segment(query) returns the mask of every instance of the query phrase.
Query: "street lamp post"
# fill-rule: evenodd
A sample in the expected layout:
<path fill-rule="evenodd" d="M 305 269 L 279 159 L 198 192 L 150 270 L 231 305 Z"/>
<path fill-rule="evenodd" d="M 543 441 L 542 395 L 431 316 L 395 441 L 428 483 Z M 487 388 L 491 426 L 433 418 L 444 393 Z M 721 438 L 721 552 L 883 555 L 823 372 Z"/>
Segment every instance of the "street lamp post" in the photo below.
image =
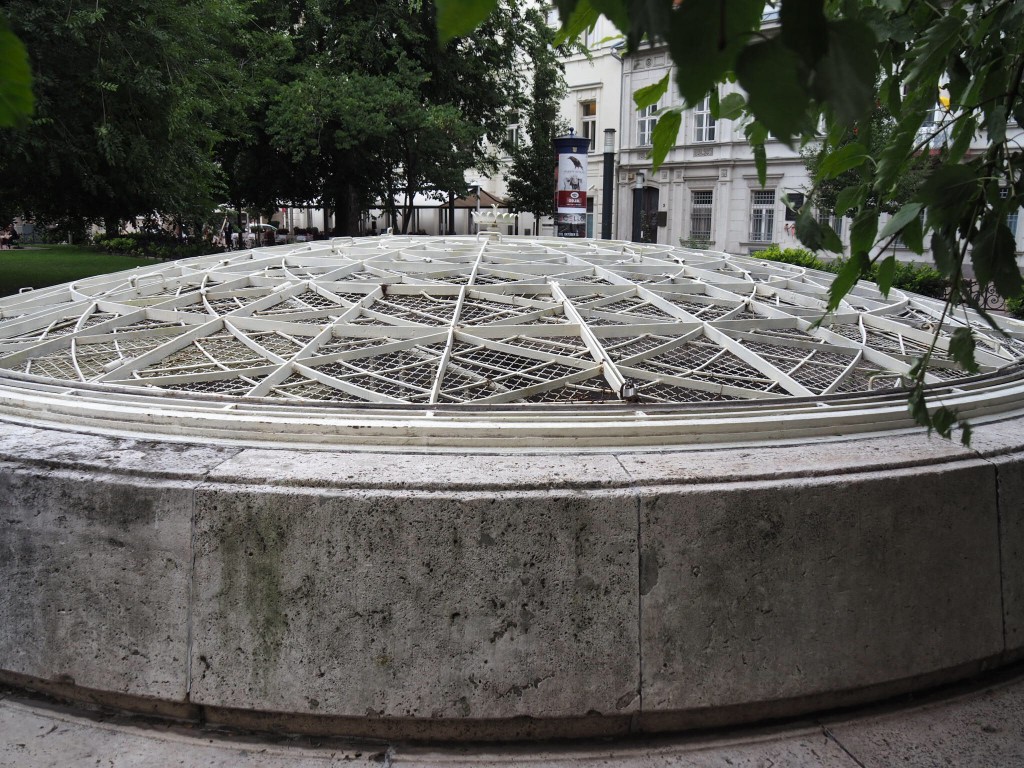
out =
<path fill-rule="evenodd" d="M 611 240 L 613 195 L 614 189 L 614 145 L 615 129 L 609 128 L 604 131 L 603 178 L 603 184 L 601 238 L 605 240 Z"/>

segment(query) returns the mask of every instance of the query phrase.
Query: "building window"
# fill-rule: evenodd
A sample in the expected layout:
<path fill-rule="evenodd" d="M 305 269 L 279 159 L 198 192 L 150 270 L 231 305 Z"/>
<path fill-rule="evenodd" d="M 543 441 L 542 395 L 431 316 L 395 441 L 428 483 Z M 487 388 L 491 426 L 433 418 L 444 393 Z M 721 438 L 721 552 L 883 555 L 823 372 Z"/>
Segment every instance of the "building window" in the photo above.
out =
<path fill-rule="evenodd" d="M 840 236 L 842 235 L 842 227 L 843 221 L 842 217 L 836 216 L 833 212 L 826 209 L 817 209 L 817 219 L 820 224 L 824 224 L 830 225 L 835 233 Z"/>
<path fill-rule="evenodd" d="M 710 142 L 715 141 L 716 120 L 711 116 L 710 103 L 710 97 L 706 96 L 694 109 L 695 127 L 694 141 L 699 142 Z"/>
<path fill-rule="evenodd" d="M 692 192 L 690 231 L 690 239 L 711 241 L 712 221 L 713 190 L 699 190 Z"/>
<path fill-rule="evenodd" d="M 588 196 L 586 207 L 586 237 L 591 238 L 595 237 L 594 230 L 595 223 L 594 218 L 594 211 L 595 207 L 594 202 L 594 198 Z"/>
<path fill-rule="evenodd" d="M 520 145 L 520 127 L 517 118 L 516 121 L 508 125 L 506 132 L 506 143 L 505 150 L 509 155 Z"/>
<path fill-rule="evenodd" d="M 592 100 L 588 100 L 579 102 L 580 110 L 580 134 L 590 140 L 589 149 L 591 153 L 596 152 L 597 112 L 596 101 Z"/>
<path fill-rule="evenodd" d="M 753 190 L 751 202 L 750 237 L 751 242 L 772 242 L 775 207 L 775 189 L 769 190 Z"/>
<path fill-rule="evenodd" d="M 655 104 L 640 110 L 638 110 L 637 139 L 638 146 L 650 146 L 652 143 L 652 138 L 653 132 L 657 119 L 654 115 L 659 110 L 659 105 Z"/>

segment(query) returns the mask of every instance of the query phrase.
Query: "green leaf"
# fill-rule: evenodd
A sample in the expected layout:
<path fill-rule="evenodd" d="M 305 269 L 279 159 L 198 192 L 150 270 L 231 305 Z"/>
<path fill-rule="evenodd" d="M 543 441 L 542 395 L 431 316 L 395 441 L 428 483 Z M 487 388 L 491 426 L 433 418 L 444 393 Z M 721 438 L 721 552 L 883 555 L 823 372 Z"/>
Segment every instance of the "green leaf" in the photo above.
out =
<path fill-rule="evenodd" d="M 863 186 L 858 185 L 845 188 L 838 193 L 836 200 L 834 214 L 838 216 L 844 216 L 852 209 L 856 208 L 863 204 L 867 195 L 867 189 Z"/>
<path fill-rule="evenodd" d="M 841 302 L 863 275 L 867 273 L 870 267 L 870 262 L 866 253 L 862 251 L 854 254 L 849 260 L 845 262 L 829 288 L 827 310 L 831 312 L 838 308 Z"/>
<path fill-rule="evenodd" d="M 746 47 L 740 55 L 736 65 L 736 72 L 740 84 L 747 93 L 749 108 L 762 123 L 780 140 L 790 143 L 793 136 L 799 133 L 806 120 L 805 115 L 810 97 L 800 76 L 800 63 L 795 53 L 784 46 L 778 38 L 756 42 Z"/>
<path fill-rule="evenodd" d="M 935 221 L 950 221 L 960 212 L 971 206 L 981 191 L 981 179 L 976 168 L 966 164 L 940 165 L 925 180 L 918 191 L 917 198 L 930 209 Z"/>
<path fill-rule="evenodd" d="M 891 114 L 897 114 L 901 111 L 902 103 L 901 84 L 899 78 L 893 76 L 885 79 L 882 84 L 879 90 L 879 94 L 882 104 L 888 109 Z"/>
<path fill-rule="evenodd" d="M 761 188 L 765 188 L 767 176 L 767 163 L 765 147 L 763 143 L 752 145 L 752 148 L 758 180 Z"/>
<path fill-rule="evenodd" d="M 10 127 L 24 123 L 32 114 L 34 107 L 34 98 L 32 90 L 32 77 L 27 52 L 23 44 L 10 29 L 5 19 L 0 15 L 0 127 Z"/>
<path fill-rule="evenodd" d="M 877 270 L 876 278 L 879 289 L 884 296 L 888 296 L 895 276 L 896 266 L 896 259 L 893 254 L 882 261 Z"/>
<path fill-rule="evenodd" d="M 991 108 L 985 115 L 985 125 L 989 142 L 998 144 L 1005 140 L 1007 119 L 1007 110 L 1005 105 L 1000 104 Z"/>
<path fill-rule="evenodd" d="M 818 180 L 834 178 L 843 173 L 864 163 L 869 156 L 867 148 L 859 142 L 851 142 L 825 155 L 821 162 L 816 178 Z"/>
<path fill-rule="evenodd" d="M 927 403 L 924 394 L 923 386 L 918 383 L 913 389 L 908 398 L 908 408 L 915 421 L 918 425 L 926 427 L 931 431 L 931 419 L 927 407 Z"/>
<path fill-rule="evenodd" d="M 828 43 L 826 18 L 824 12 L 824 0 L 788 0 L 780 7 L 781 41 L 786 47 L 798 54 L 809 67 L 813 67 L 826 52 Z"/>
<path fill-rule="evenodd" d="M 641 109 L 658 104 L 658 103 L 667 91 L 669 84 L 670 74 L 666 73 L 664 77 L 656 83 L 639 89 L 633 95 L 633 99 L 636 105 L 637 109 Z"/>
<path fill-rule="evenodd" d="M 976 345 L 971 328 L 961 327 L 954 330 L 949 343 L 949 351 L 954 360 L 966 371 L 970 373 L 978 373 L 980 369 L 975 359 L 975 351 Z"/>
<path fill-rule="evenodd" d="M 915 90 L 919 87 L 934 89 L 943 73 L 944 63 L 950 52 L 958 44 L 964 21 L 962 11 L 958 10 L 940 14 L 929 24 L 925 32 L 915 44 L 908 57 L 912 63 L 904 80 L 907 90 Z"/>
<path fill-rule="evenodd" d="M 713 116 L 717 119 L 726 119 L 735 120 L 740 118 L 746 105 L 746 99 L 741 93 L 730 93 L 720 100 L 718 114 Z"/>
<path fill-rule="evenodd" d="M 909 221 L 903 229 L 901 237 L 905 246 L 913 252 L 919 255 L 923 254 L 924 248 L 923 238 L 924 236 L 924 229 L 920 217 L 915 217 Z"/>
<path fill-rule="evenodd" d="M 970 423 L 964 420 L 961 420 L 958 425 L 961 430 L 961 443 L 966 447 L 970 447 L 973 432 Z"/>
<path fill-rule="evenodd" d="M 876 40 L 874 33 L 866 24 L 852 19 L 828 22 L 828 51 L 818 64 L 814 84 L 814 92 L 817 99 L 830 105 L 842 121 L 852 124 L 869 113 L 874 103 L 877 67 Z"/>
<path fill-rule="evenodd" d="M 824 239 L 824 233 L 821 225 L 812 214 L 810 206 L 805 206 L 803 210 L 798 215 L 795 226 L 795 233 L 799 240 L 808 248 L 813 251 L 821 250 Z"/>
<path fill-rule="evenodd" d="M 441 42 L 446 42 L 456 37 L 468 34 L 487 18 L 497 6 L 499 0 L 437 0 L 437 23 L 439 35 Z"/>
<path fill-rule="evenodd" d="M 948 440 L 951 436 L 952 428 L 957 419 L 957 412 L 944 406 L 935 410 L 931 415 L 931 428 L 944 438 Z"/>
<path fill-rule="evenodd" d="M 621 0 L 591 0 L 591 4 L 598 14 L 606 17 L 618 29 L 624 32 L 628 32 L 631 26 L 631 22 L 628 3 Z"/>
<path fill-rule="evenodd" d="M 843 254 L 843 245 L 839 236 L 829 224 L 823 224 L 822 227 L 824 236 L 822 244 L 823 249 L 833 253 L 839 254 Z"/>
<path fill-rule="evenodd" d="M 752 36 L 760 29 L 760 21 L 764 7 L 763 0 L 730 0 L 727 10 L 719 0 L 685 0 L 670 11 L 667 38 L 671 57 L 678 71 L 685 74 L 676 79 L 678 91 L 687 104 L 697 104 L 734 68 L 736 57 L 747 45 Z"/>
<path fill-rule="evenodd" d="M 593 7 L 589 0 L 580 0 L 566 16 L 561 16 L 563 23 L 556 35 L 553 43 L 556 47 L 563 45 L 567 42 L 577 39 L 596 24 L 600 16 L 600 12 Z"/>
<path fill-rule="evenodd" d="M 681 125 L 682 116 L 679 110 L 674 109 L 664 113 L 659 117 L 652 133 L 652 171 L 657 171 L 669 152 L 675 144 L 679 129 Z"/>
<path fill-rule="evenodd" d="M 1024 282 L 1016 262 L 1015 240 L 1003 217 L 994 215 L 990 212 L 979 225 L 979 232 L 972 244 L 971 259 L 978 282 L 983 285 L 992 283 L 1002 297 L 1019 297 L 1024 290 Z"/>
<path fill-rule="evenodd" d="M 923 207 L 922 203 L 909 203 L 901 208 L 886 224 L 877 237 L 883 240 L 895 234 L 904 228 L 907 223 L 918 218 Z"/>
<path fill-rule="evenodd" d="M 852 254 L 861 255 L 866 259 L 876 240 L 879 213 L 876 208 L 870 208 L 860 211 L 855 217 L 851 227 L 850 246 Z"/>
<path fill-rule="evenodd" d="M 958 163 L 962 160 L 969 149 L 978 129 L 977 117 L 972 116 L 964 116 L 954 124 L 952 129 L 953 141 L 949 151 L 948 162 L 953 163 Z M 1024 99 L 1020 102 L 1024 105 Z"/>
<path fill-rule="evenodd" d="M 932 237 L 930 243 L 933 259 L 939 272 L 948 277 L 952 277 L 956 274 L 958 267 L 959 252 L 955 243 L 950 243 L 944 235 L 936 232 Z"/>

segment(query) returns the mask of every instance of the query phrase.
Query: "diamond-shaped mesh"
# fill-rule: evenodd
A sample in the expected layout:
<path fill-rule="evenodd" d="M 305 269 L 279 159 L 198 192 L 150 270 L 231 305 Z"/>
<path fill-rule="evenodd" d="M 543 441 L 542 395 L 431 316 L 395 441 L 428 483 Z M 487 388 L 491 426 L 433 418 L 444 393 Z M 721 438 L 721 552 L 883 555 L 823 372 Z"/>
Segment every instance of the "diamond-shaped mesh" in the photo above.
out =
<path fill-rule="evenodd" d="M 430 325 L 446 325 L 450 323 L 454 315 L 457 302 L 457 296 L 433 296 L 426 293 L 416 295 L 389 295 L 374 302 L 370 308 L 372 311 L 388 315 L 409 322 Z"/>
<path fill-rule="evenodd" d="M 653 356 L 630 362 L 631 367 L 638 368 L 656 373 L 664 373 L 672 375 L 680 375 L 700 368 L 716 357 L 725 354 L 725 350 L 716 344 L 706 339 L 702 338 L 686 342 L 667 351 L 662 352 Z"/>
<path fill-rule="evenodd" d="M 233 379 L 221 379 L 209 381 L 194 381 L 166 384 L 162 387 L 172 390 L 201 393 L 243 396 L 252 389 L 255 383 L 239 378 Z"/>
<path fill-rule="evenodd" d="M 900 302 L 854 296 L 828 328 L 851 343 L 823 339 L 824 332 L 805 330 L 821 300 L 822 281 L 808 278 L 805 299 L 792 298 L 802 291 L 798 271 L 720 254 L 643 244 L 599 244 L 551 239 L 388 238 L 328 242 L 221 258 L 156 265 L 124 277 L 78 281 L 74 291 L 33 292 L 0 300 L 0 370 L 28 372 L 56 380 L 147 384 L 185 392 L 245 396 L 284 360 L 324 374 L 327 384 L 297 374 L 266 392 L 271 399 L 427 403 L 436 392 L 438 402 L 611 403 L 606 381 L 636 378 L 642 403 L 690 403 L 725 399 L 716 389 L 751 398 L 788 393 L 778 381 L 793 379 L 812 393 L 873 391 L 898 386 L 911 360 L 925 353 L 939 314 L 923 298 Z M 1024 358 L 1024 325 L 1008 320 L 1015 337 L 1007 340 L 979 324 L 973 329 L 987 371 Z M 938 349 L 929 372 L 939 380 L 955 382 L 967 374 Z M 849 370 L 862 344 L 893 357 L 889 372 L 863 360 Z M 713 341 L 715 326 L 747 349 L 740 357 Z M 207 325 L 221 328 L 183 346 L 180 335 Z M 765 280 L 769 274 L 789 277 L 782 296 Z M 952 329 L 964 321 L 959 312 L 942 330 L 944 347 Z M 660 308 L 663 300 L 686 312 L 684 319 Z M 313 346 L 323 327 L 340 334 Z M 679 385 L 685 381 L 707 383 L 709 391 Z M 226 278 L 243 287 L 235 294 L 224 288 Z M 252 303 L 276 302 L 253 314 Z M 144 314 L 143 318 L 115 328 L 112 324 Z M 706 333 L 695 329 L 694 319 L 710 326 Z M 450 358 L 444 357 L 449 337 L 454 340 Z M 364 395 L 350 395 L 342 388 L 357 388 Z M 871 307 L 859 316 L 851 307 Z"/>
<path fill-rule="evenodd" d="M 532 311 L 532 308 L 518 307 L 493 301 L 475 298 L 467 297 L 462 307 L 459 319 L 460 324 L 466 325 L 485 324 L 522 315 Z"/>
<path fill-rule="evenodd" d="M 659 347 L 669 341 L 669 337 L 660 336 L 649 334 L 644 334 L 639 336 L 631 337 L 609 338 L 602 341 L 603 347 L 612 360 L 618 362 L 625 359 Z"/>
<path fill-rule="evenodd" d="M 523 398 L 521 402 L 536 403 L 568 403 L 591 402 L 613 402 L 618 401 L 618 396 L 602 377 L 593 377 L 583 382 L 557 387 Z"/>

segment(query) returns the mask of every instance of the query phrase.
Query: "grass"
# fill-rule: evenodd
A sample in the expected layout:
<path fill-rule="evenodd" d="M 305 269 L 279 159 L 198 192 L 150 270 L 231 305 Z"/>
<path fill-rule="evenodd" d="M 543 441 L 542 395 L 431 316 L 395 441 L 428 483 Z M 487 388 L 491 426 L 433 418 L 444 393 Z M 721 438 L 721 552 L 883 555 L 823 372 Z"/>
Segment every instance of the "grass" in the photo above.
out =
<path fill-rule="evenodd" d="M 11 250 L 0 250 L 0 297 L 14 294 L 24 287 L 40 288 L 93 276 L 153 264 L 147 260 L 121 255 L 104 253 L 88 248 L 69 245 L 40 245 Z"/>

